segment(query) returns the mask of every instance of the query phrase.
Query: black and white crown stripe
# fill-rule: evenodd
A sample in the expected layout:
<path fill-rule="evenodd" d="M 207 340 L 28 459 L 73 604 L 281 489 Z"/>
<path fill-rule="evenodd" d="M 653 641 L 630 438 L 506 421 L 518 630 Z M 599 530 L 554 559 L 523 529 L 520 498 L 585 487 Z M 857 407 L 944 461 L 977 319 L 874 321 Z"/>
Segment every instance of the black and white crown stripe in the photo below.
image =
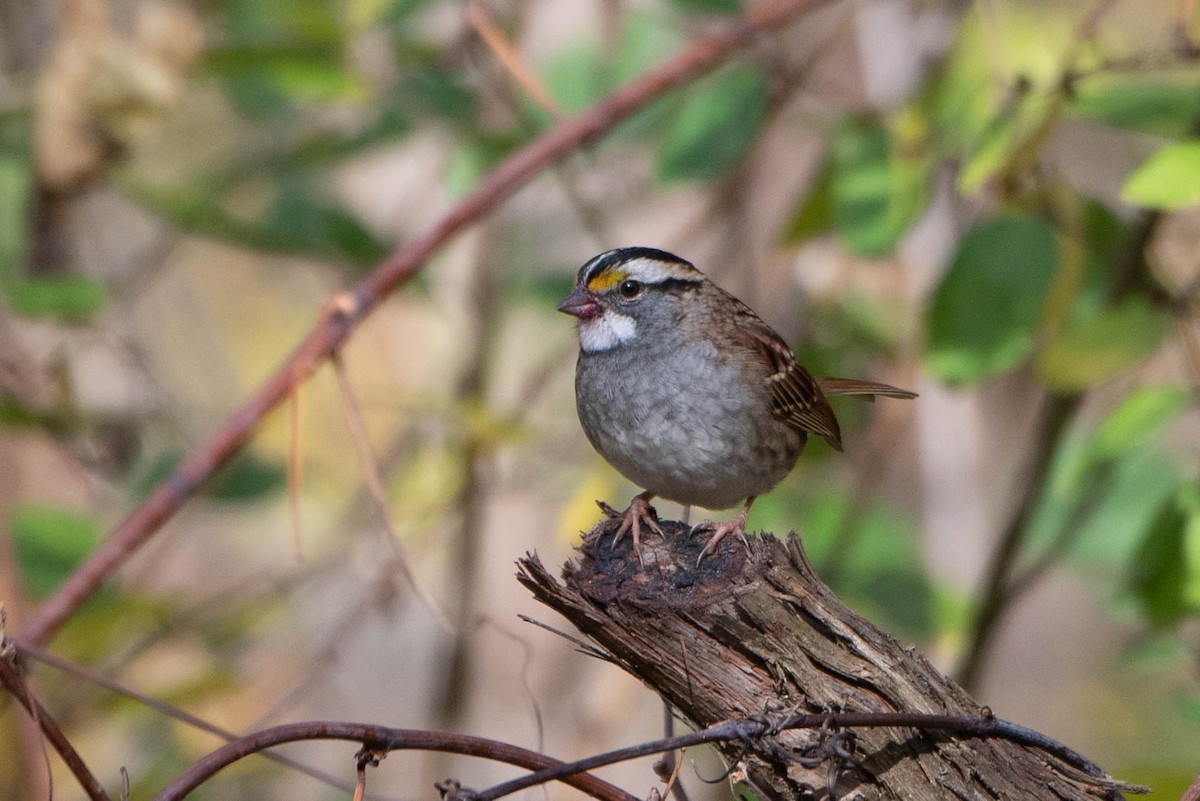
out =
<path fill-rule="evenodd" d="M 673 254 L 659 249 L 644 247 L 626 247 L 608 251 L 593 258 L 580 268 L 577 283 L 595 291 L 600 291 L 628 278 L 647 284 L 661 284 L 675 281 L 698 282 L 703 280 L 702 274 L 689 262 Z"/>

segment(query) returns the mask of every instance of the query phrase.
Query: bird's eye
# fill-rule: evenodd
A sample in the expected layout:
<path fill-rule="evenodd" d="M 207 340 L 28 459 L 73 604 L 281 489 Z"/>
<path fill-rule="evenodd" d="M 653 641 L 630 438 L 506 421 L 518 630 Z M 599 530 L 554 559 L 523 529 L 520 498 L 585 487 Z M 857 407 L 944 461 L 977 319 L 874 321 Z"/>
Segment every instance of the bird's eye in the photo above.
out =
<path fill-rule="evenodd" d="M 634 280 L 626 280 L 621 283 L 619 287 L 619 291 L 624 298 L 629 299 L 635 298 L 641 294 L 644 288 L 643 282 Z"/>

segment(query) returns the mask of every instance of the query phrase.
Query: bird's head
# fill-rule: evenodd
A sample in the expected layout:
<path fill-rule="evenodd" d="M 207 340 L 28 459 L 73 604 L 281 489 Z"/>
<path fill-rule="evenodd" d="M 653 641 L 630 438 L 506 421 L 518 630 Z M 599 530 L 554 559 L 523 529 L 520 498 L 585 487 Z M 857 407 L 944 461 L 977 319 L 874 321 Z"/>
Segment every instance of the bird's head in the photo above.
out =
<path fill-rule="evenodd" d="M 678 293 L 696 289 L 704 280 L 703 275 L 689 262 L 668 252 L 646 247 L 627 247 L 608 251 L 591 259 L 580 268 L 572 290 L 556 309 L 579 319 L 580 346 L 586 352 L 603 352 L 634 341 L 638 334 L 639 323 L 646 323 L 655 315 L 669 314 Z"/>

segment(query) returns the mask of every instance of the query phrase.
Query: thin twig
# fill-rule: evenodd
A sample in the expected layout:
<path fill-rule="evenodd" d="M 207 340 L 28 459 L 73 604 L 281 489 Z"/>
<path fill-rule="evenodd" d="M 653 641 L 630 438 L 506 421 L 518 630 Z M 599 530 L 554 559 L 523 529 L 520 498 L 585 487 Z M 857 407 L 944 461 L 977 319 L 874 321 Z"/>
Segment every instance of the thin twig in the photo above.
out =
<path fill-rule="evenodd" d="M 579 186 L 578 175 L 569 159 L 551 167 L 550 173 L 558 184 L 583 229 L 592 239 L 597 248 L 603 250 L 611 241 L 608 223 L 603 212 L 594 204 L 587 199 Z M 488 93 L 499 99 L 518 122 L 522 134 L 531 137 L 544 128 L 544 124 L 513 91 L 513 82 L 504 79 L 512 76 L 507 71 L 502 75 L 496 75 L 494 70 L 483 69 L 483 75 L 488 84 Z M 556 120 L 561 119 L 561 113 L 552 113 Z"/>
<path fill-rule="evenodd" d="M 655 773 L 665 782 L 665 788 L 662 792 L 663 799 L 672 795 L 678 801 L 689 801 L 685 788 L 677 781 L 683 760 L 683 751 L 678 754 L 673 750 L 664 751 L 658 762 L 654 766 Z M 667 701 L 663 699 L 663 727 L 664 739 L 674 736 L 675 717 L 673 708 Z"/>
<path fill-rule="evenodd" d="M 292 526 L 294 554 L 298 561 L 304 562 L 303 551 L 302 518 L 300 507 L 304 449 L 303 442 L 303 431 L 301 423 L 303 414 L 303 395 L 301 386 L 296 386 L 289 394 L 289 442 L 287 478 L 289 505 Z"/>
<path fill-rule="evenodd" d="M 556 119 L 562 118 L 562 111 L 545 85 L 492 19 L 480 0 L 467 0 L 464 11 L 468 23 L 496 58 L 515 83 L 521 87 L 539 107 Z"/>
<path fill-rule="evenodd" d="M 782 27 L 803 12 L 824 4 L 829 0 L 777 0 L 755 4 L 744 17 L 715 34 L 696 41 L 682 53 L 617 90 L 580 115 L 564 121 L 506 159 L 430 229 L 393 252 L 351 292 L 346 304 L 330 304 L 312 331 L 278 369 L 206 442 L 191 452 L 175 472 L 149 495 L 25 622 L 21 633 L 30 642 L 42 642 L 54 634 L 86 599 L 197 492 L 202 484 L 241 450 L 266 415 L 284 401 L 295 386 L 308 378 L 320 364 L 340 349 L 365 318 L 381 301 L 420 272 L 428 258 L 459 232 L 478 221 L 549 166 L 599 138 L 653 100 L 710 72 L 758 35 Z"/>
<path fill-rule="evenodd" d="M 677 801 L 689 801 L 687 793 L 678 781 L 678 777 L 683 765 L 683 760 L 686 754 L 686 750 L 681 750 L 675 762 L 674 768 L 667 781 L 665 789 L 662 794 L 664 798 L 670 795 L 676 798 Z M 676 751 L 672 750 L 669 754 L 674 755 Z"/>
<path fill-rule="evenodd" d="M 534 718 L 536 734 L 535 740 L 536 750 L 541 751 L 545 748 L 545 730 L 542 712 L 530 682 L 530 674 L 532 670 L 534 657 L 534 650 L 528 641 L 516 633 L 508 631 L 496 621 L 485 615 L 480 618 L 479 622 L 481 626 L 487 626 L 501 636 L 517 643 L 522 649 L 523 659 L 520 676 L 523 694 Z"/>
<path fill-rule="evenodd" d="M 317 721 L 280 725 L 240 738 L 205 756 L 175 780 L 156 797 L 156 801 L 179 801 L 225 767 L 249 755 L 283 743 L 311 740 L 338 740 L 362 743 L 367 750 L 383 753 L 398 750 L 419 750 L 444 752 L 486 758 L 533 770 L 540 770 L 563 765 L 560 761 L 530 750 L 493 740 L 465 735 L 392 728 L 370 724 L 347 722 Z M 565 783 L 603 801 L 637 801 L 633 797 L 613 785 L 589 775 L 569 775 L 562 778 Z"/>
<path fill-rule="evenodd" d="M 1054 757 L 1079 773 L 1078 780 L 1107 791 L 1148 792 L 1148 788 L 1113 780 L 1102 769 L 1068 747 L 1032 729 L 985 714 L 971 717 L 922 713 L 839 713 L 787 713 L 728 721 L 701 730 L 615 750 L 566 764 L 532 751 L 485 738 L 426 731 L 395 729 L 362 723 L 321 721 L 282 725 L 241 738 L 202 758 L 158 795 L 155 801 L 178 801 L 228 765 L 265 748 L 299 740 L 344 740 L 364 743 L 362 749 L 379 755 L 394 750 L 431 750 L 482 757 L 536 770 L 532 773 L 468 795 L 472 801 L 492 801 L 515 792 L 552 781 L 561 781 L 604 801 L 632 801 L 633 796 L 586 773 L 597 768 L 666 751 L 707 743 L 736 741 L 751 745 L 760 738 L 770 737 L 789 729 L 907 728 L 939 731 L 965 738 L 997 738 L 1036 748 Z"/>
<path fill-rule="evenodd" d="M 31 694 L 20 671 L 14 663 L 5 658 L 0 658 L 0 683 L 21 705 L 36 722 L 51 746 L 60 756 L 91 801 L 110 801 L 109 796 L 60 728 L 54 719 Z"/>
<path fill-rule="evenodd" d="M 441 628 L 452 636 L 456 636 L 459 629 L 449 618 L 434 599 L 423 588 L 412 569 L 398 532 L 392 521 L 380 465 L 372 450 L 362 412 L 349 380 L 340 351 L 332 354 L 331 360 L 341 395 L 346 419 L 358 453 L 365 483 L 376 506 L 386 531 L 386 537 L 392 549 L 396 565 L 409 584 L 413 592 Z"/>
<path fill-rule="evenodd" d="M 922 730 L 936 730 L 964 737 L 998 738 L 1037 748 L 1052 755 L 1086 775 L 1082 778 L 1107 789 L 1117 788 L 1129 792 L 1148 792 L 1146 788 L 1113 780 L 1096 765 L 1066 746 L 1031 729 L 987 715 L 972 717 L 919 713 L 842 713 L 787 714 L 728 721 L 698 731 L 615 750 L 515 779 L 473 794 L 472 801 L 490 801 L 547 781 L 559 780 L 573 772 L 590 771 L 600 767 L 673 749 L 679 749 L 701 744 L 726 741 L 749 743 L 760 737 L 772 736 L 782 730 L 833 728 L 914 728 Z"/>
<path fill-rule="evenodd" d="M 171 704 L 144 694 L 122 684 L 99 672 L 64 659 L 37 646 L 16 642 L 16 647 L 19 653 L 82 680 L 139 703 L 167 717 L 226 741 L 236 740 L 240 735 L 212 723 Z M 304 764 L 285 755 L 267 750 L 259 753 L 264 758 L 297 771 L 339 790 L 350 793 L 354 785 L 328 773 Z M 385 797 L 374 794 L 366 797 L 381 799 Z"/>
<path fill-rule="evenodd" d="M 1084 530 L 1084 525 L 1103 500 L 1108 497 L 1114 470 L 1112 464 L 1106 464 L 1084 478 L 1082 482 L 1085 486 L 1080 497 L 1072 505 L 1068 515 L 1061 525 L 1053 541 L 1022 571 L 1012 576 L 1007 586 L 1008 602 L 1013 603 L 1050 571 L 1072 548 Z"/>
<path fill-rule="evenodd" d="M 568 633 L 523 614 L 517 614 L 518 618 L 525 622 L 541 628 L 566 640 L 575 646 L 578 652 L 605 662 L 615 664 L 613 657 L 605 651 Z"/>

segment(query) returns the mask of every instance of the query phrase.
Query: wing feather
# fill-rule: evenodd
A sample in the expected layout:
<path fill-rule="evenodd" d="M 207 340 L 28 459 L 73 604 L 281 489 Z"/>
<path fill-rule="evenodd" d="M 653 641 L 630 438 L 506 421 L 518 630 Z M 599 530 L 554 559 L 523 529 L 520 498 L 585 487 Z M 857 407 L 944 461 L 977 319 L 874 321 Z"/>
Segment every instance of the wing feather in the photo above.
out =
<path fill-rule="evenodd" d="M 865 380 L 827 377 L 817 377 L 816 382 L 825 396 L 829 397 L 845 395 L 865 396 L 865 399 L 873 401 L 875 396 L 908 399 L 917 398 L 917 393 L 892 386 L 887 384 Z"/>
<path fill-rule="evenodd" d="M 772 412 L 791 426 L 803 432 L 816 434 L 824 438 L 837 450 L 842 451 L 840 431 L 836 417 L 826 401 L 819 383 L 796 359 L 786 342 L 747 306 L 729 296 L 736 304 L 735 329 L 742 341 L 759 351 L 769 371 L 766 377 L 771 390 Z"/>

